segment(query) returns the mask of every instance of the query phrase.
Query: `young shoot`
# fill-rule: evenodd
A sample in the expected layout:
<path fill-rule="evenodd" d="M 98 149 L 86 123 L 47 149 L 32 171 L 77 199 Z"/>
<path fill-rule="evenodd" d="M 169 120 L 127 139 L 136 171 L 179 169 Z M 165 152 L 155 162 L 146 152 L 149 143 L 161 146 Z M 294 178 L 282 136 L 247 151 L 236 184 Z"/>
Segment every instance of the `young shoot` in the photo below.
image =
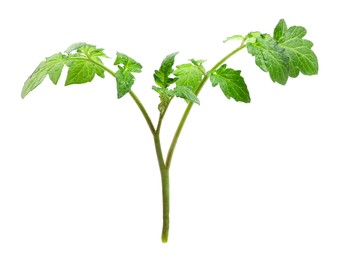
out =
<path fill-rule="evenodd" d="M 272 81 L 282 85 L 286 84 L 289 77 L 296 78 L 300 73 L 304 75 L 318 75 L 318 59 L 312 50 L 313 42 L 303 38 L 306 34 L 306 28 L 299 26 L 288 27 L 282 18 L 276 26 L 272 36 L 266 33 L 256 32 L 251 32 L 245 35 L 236 35 L 229 37 L 224 41 L 236 40 L 240 44 L 209 69 L 204 68 L 205 60 L 201 59 L 192 59 L 187 63 L 174 66 L 175 60 L 178 52 L 171 53 L 164 58 L 160 66 L 153 74 L 155 84 L 150 88 L 159 96 L 160 102 L 158 106 L 159 117 L 154 123 L 143 104 L 132 89 L 135 79 L 135 74 L 142 72 L 142 64 L 126 54 L 117 52 L 112 67 L 105 66 L 102 59 L 108 57 L 102 48 L 98 48 L 94 45 L 81 42 L 72 45 L 63 52 L 56 53 L 42 61 L 24 84 L 21 95 L 23 99 L 33 90 L 42 83 L 47 75 L 55 86 L 59 80 L 64 66 L 68 68 L 65 85 L 81 84 L 91 82 L 96 76 L 104 79 L 106 73 L 113 77 L 116 82 L 118 100 L 128 93 L 134 101 L 144 117 L 152 135 L 162 182 L 163 222 L 161 239 L 165 244 L 168 240 L 169 229 L 170 195 L 169 174 L 173 156 L 178 140 L 188 116 L 194 104 L 199 105 L 201 100 L 197 97 L 208 80 L 213 87 L 219 86 L 226 98 L 240 102 L 249 103 L 251 99 L 247 86 L 240 70 L 230 68 L 227 64 L 228 59 L 244 49 L 254 57 L 256 65 L 263 71 L 269 74 Z M 188 103 L 181 117 L 165 157 L 163 154 L 160 139 L 160 133 L 164 117 L 170 104 L 174 98 L 182 98 Z"/>

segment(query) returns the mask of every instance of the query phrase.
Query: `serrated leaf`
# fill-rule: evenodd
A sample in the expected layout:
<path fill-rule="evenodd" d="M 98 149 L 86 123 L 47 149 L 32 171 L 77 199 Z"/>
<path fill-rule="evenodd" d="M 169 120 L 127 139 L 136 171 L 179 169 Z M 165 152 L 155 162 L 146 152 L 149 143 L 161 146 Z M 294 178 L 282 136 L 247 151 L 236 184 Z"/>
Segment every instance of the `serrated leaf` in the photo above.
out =
<path fill-rule="evenodd" d="M 285 49 L 280 47 L 277 42 L 273 40 L 270 36 L 264 34 L 257 37 L 255 42 L 249 42 L 247 45 L 248 52 L 254 56 L 255 56 L 255 62 L 263 71 L 268 72 L 273 82 L 277 82 L 283 85 L 285 85 L 288 79 L 289 73 L 289 60 L 288 56 L 284 54 Z"/>
<path fill-rule="evenodd" d="M 157 85 L 163 88 L 166 88 L 172 84 L 177 81 L 177 78 L 171 78 L 169 77 L 173 71 L 173 69 L 172 67 L 174 63 L 175 57 L 178 53 L 179 52 L 175 52 L 165 57 L 159 69 L 160 70 L 155 70 L 154 77 L 155 81 Z"/>
<path fill-rule="evenodd" d="M 173 71 L 172 67 L 174 63 L 175 57 L 178 53 L 179 52 L 176 52 L 166 56 L 162 62 L 161 66 L 159 70 L 167 76 L 169 76 Z"/>
<path fill-rule="evenodd" d="M 173 72 L 174 75 L 178 77 L 178 79 L 176 82 L 176 86 L 183 86 L 190 87 L 194 93 L 197 89 L 201 81 L 203 76 L 203 72 L 200 70 L 199 66 L 201 66 L 202 65 L 197 65 L 197 66 L 191 63 L 186 63 L 188 64 L 184 64 L 176 66 L 177 69 Z M 196 62 L 196 64 L 200 64 L 198 63 Z"/>
<path fill-rule="evenodd" d="M 75 43 L 69 46 L 65 51 L 65 53 L 70 54 L 72 51 L 77 50 L 82 47 L 85 46 L 93 46 L 95 45 L 91 45 L 84 42 L 77 42 L 79 43 Z"/>
<path fill-rule="evenodd" d="M 122 64 L 123 65 L 125 70 L 127 70 L 131 72 L 141 72 L 142 66 L 139 62 L 136 61 L 132 58 L 122 53 L 118 52 L 117 51 L 117 55 L 114 65 L 118 65 Z"/>
<path fill-rule="evenodd" d="M 278 23 L 274 30 L 273 35 L 274 40 L 278 41 L 281 37 L 283 37 L 287 29 L 287 27 L 286 23 L 284 19 L 281 19 Z"/>
<path fill-rule="evenodd" d="M 316 55 L 311 49 L 314 44 L 310 41 L 302 38 L 306 35 L 306 28 L 299 26 L 293 26 L 287 29 L 285 21 L 281 20 L 278 24 L 275 30 L 275 35 L 278 41 L 280 47 L 285 49 L 285 53 L 289 58 L 289 64 L 290 68 L 289 77 L 297 77 L 300 72 L 305 75 L 313 75 L 318 74 L 318 60 Z M 279 31 L 281 26 L 284 32 L 280 35 Z"/>
<path fill-rule="evenodd" d="M 197 96 L 193 93 L 192 89 L 186 86 L 182 86 L 178 85 L 172 91 L 176 97 L 182 98 L 188 101 L 193 102 L 199 104 L 200 104 L 200 102 Z"/>
<path fill-rule="evenodd" d="M 104 52 L 104 49 L 102 48 L 97 48 L 99 49 L 94 48 L 94 49 L 90 51 L 90 58 L 100 57 L 109 58 Z"/>
<path fill-rule="evenodd" d="M 83 59 L 79 59 L 81 60 L 76 60 L 72 62 L 68 70 L 67 77 L 65 84 L 65 86 L 67 86 L 73 84 L 81 84 L 86 83 L 92 81 L 95 75 L 95 65 L 91 61 Z"/>
<path fill-rule="evenodd" d="M 41 68 L 41 65 L 45 63 L 45 61 L 43 61 L 36 69 L 27 80 L 26 80 L 22 89 L 21 96 L 23 98 L 31 91 L 41 84 L 45 78 L 47 74 L 47 71 Z"/>
<path fill-rule="evenodd" d="M 133 84 L 134 84 L 135 78 L 132 73 L 135 72 L 141 72 L 142 66 L 141 64 L 136 61 L 132 58 L 123 53 L 117 52 L 117 56 L 115 62 L 113 64 L 118 66 L 118 70 L 115 74 L 116 79 L 117 83 L 117 95 L 119 99 L 129 92 Z"/>
<path fill-rule="evenodd" d="M 117 84 L 117 96 L 119 99 L 129 92 L 134 83 L 135 79 L 135 78 L 132 73 L 126 70 L 125 70 L 121 67 L 119 67 L 119 69 L 115 74 L 115 76 Z"/>
<path fill-rule="evenodd" d="M 56 85 L 57 84 L 62 72 L 64 66 L 66 62 L 66 56 L 60 53 L 56 54 L 51 56 L 52 57 L 47 58 L 47 63 L 48 67 L 47 67 L 50 80 Z"/>
<path fill-rule="evenodd" d="M 62 54 L 63 53 L 57 53 L 47 58 L 43 61 L 42 61 L 31 75 L 25 82 L 22 91 L 21 95 L 23 99 L 29 92 L 30 92 L 43 82 L 43 81 L 48 74 L 51 80 L 54 84 L 57 84 L 61 74 L 64 65 L 67 61 L 67 56 Z"/>
<path fill-rule="evenodd" d="M 81 54 L 81 56 L 83 56 L 89 59 L 93 59 L 101 57 L 108 58 L 109 58 L 103 51 L 105 50 L 102 48 L 96 48 L 96 46 L 94 45 L 87 44 L 82 46 L 77 49 L 77 53 Z"/>
<path fill-rule="evenodd" d="M 226 68 L 226 64 L 220 66 L 220 68 L 210 74 L 210 80 L 214 87 L 219 85 L 224 94 L 228 99 L 232 98 L 237 101 L 248 103 L 250 102 L 250 98 L 248 89 L 242 76 L 240 75 L 241 71 L 234 70 L 229 68 Z"/>

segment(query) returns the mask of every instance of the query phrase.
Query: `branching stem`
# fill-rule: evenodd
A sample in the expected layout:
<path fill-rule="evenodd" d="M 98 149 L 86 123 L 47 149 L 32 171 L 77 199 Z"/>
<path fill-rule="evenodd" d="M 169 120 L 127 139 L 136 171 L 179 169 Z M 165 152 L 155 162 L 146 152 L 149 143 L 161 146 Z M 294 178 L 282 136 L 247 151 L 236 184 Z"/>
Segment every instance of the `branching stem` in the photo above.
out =
<path fill-rule="evenodd" d="M 174 151 L 180 135 L 187 118 L 193 106 L 194 102 L 189 102 L 181 118 L 172 140 L 165 161 L 164 158 L 160 141 L 160 132 L 163 120 L 171 100 L 170 101 L 164 111 L 160 113 L 158 121 L 156 128 L 150 118 L 150 117 L 142 103 L 134 92 L 132 90 L 128 92 L 140 110 L 144 117 L 152 133 L 161 176 L 162 186 L 163 217 L 162 242 L 166 243 L 168 241 L 169 223 L 170 201 L 170 195 L 169 172 Z M 212 69 L 205 73 L 195 93 L 197 97 L 209 78 L 211 73 L 228 60 L 229 58 L 242 49 L 246 47 L 246 46 L 243 42 L 240 46 L 228 54 L 224 57 L 212 67 Z M 102 68 L 109 73 L 115 78 L 115 73 L 104 65 L 90 59 L 89 60 Z"/>
<path fill-rule="evenodd" d="M 168 152 L 166 160 L 166 166 L 169 170 L 170 167 L 174 151 L 179 137 L 187 118 L 192 108 L 194 102 L 190 102 L 186 108 L 180 121 L 173 138 L 170 146 Z M 213 66 L 211 70 L 209 70 L 203 78 L 196 92 L 195 91 L 196 96 L 198 96 L 201 90 L 210 76 L 210 73 L 215 70 L 225 62 L 232 56 L 239 51 L 247 46 L 244 44 L 240 45 L 240 46 L 228 54 Z"/>
<path fill-rule="evenodd" d="M 150 129 L 152 134 L 154 135 L 156 131 L 151 119 L 148 113 L 140 100 L 135 93 L 131 90 L 130 89 L 129 93 L 132 98 L 140 110 L 144 117 Z M 96 65 L 100 67 L 106 71 L 110 74 L 115 78 L 116 78 L 115 72 L 110 69 L 104 65 L 91 59 L 92 58 L 90 58 L 75 57 L 71 59 L 75 59 L 74 60 L 80 59 L 84 59 L 88 60 Z"/>

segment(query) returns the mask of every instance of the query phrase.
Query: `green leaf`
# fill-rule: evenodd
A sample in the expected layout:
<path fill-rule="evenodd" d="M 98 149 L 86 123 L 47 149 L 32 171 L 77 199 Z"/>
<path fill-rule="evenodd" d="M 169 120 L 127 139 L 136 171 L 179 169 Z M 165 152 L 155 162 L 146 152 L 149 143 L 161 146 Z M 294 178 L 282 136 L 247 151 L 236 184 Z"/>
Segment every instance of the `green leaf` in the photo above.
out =
<path fill-rule="evenodd" d="M 42 61 L 31 75 L 25 82 L 22 90 L 21 97 L 23 98 L 30 92 L 43 82 L 43 81 L 48 74 L 51 80 L 56 85 L 60 77 L 63 67 L 67 60 L 67 56 L 62 54 L 63 53 L 58 53 L 46 58 L 46 60 Z"/>
<path fill-rule="evenodd" d="M 115 74 L 117 85 L 117 95 L 119 99 L 129 92 L 133 84 L 134 84 L 135 78 L 132 73 L 133 72 L 141 72 L 142 66 L 141 64 L 136 61 L 132 58 L 122 53 L 118 52 L 117 51 L 117 56 L 115 62 L 113 64 L 118 66 L 118 70 Z"/>
<path fill-rule="evenodd" d="M 45 61 L 42 61 L 36 69 L 31 75 L 25 82 L 21 93 L 21 97 L 24 98 L 28 93 L 34 89 L 39 85 L 40 85 L 45 78 L 48 72 L 44 69 L 42 67 L 45 63 Z"/>
<path fill-rule="evenodd" d="M 289 60 L 288 56 L 284 53 L 285 49 L 279 46 L 277 42 L 272 39 L 269 35 L 263 34 L 256 38 L 256 42 L 249 42 L 247 45 L 248 52 L 254 56 L 255 56 L 255 62 L 263 71 L 268 72 L 273 82 L 277 82 L 283 85 L 285 85 L 288 79 L 289 73 Z"/>
<path fill-rule="evenodd" d="M 60 53 L 53 55 L 47 59 L 48 68 L 47 66 L 48 72 L 48 74 L 50 79 L 55 85 L 57 84 L 62 72 L 64 66 L 66 62 L 66 56 Z"/>
<path fill-rule="evenodd" d="M 155 81 L 157 85 L 163 88 L 166 88 L 172 84 L 177 81 L 177 78 L 172 78 L 168 77 L 172 74 L 173 70 L 173 68 L 172 67 L 174 63 L 175 57 L 178 53 L 179 52 L 175 52 L 165 57 L 159 69 L 160 70 L 155 70 L 154 77 Z"/>
<path fill-rule="evenodd" d="M 105 50 L 102 48 L 97 48 L 99 49 L 94 48 L 92 51 L 91 49 L 89 54 L 90 58 L 100 57 L 109 58 L 103 51 Z"/>
<path fill-rule="evenodd" d="M 165 57 L 164 60 L 163 59 L 160 69 L 158 70 L 162 72 L 167 76 L 169 76 L 173 71 L 172 67 L 174 63 L 175 57 L 178 53 L 179 52 L 175 52 Z"/>
<path fill-rule="evenodd" d="M 158 93 L 158 94 L 162 95 L 168 92 L 167 91 L 167 90 L 156 86 L 152 86 L 152 89 Z"/>
<path fill-rule="evenodd" d="M 287 31 L 287 27 L 286 23 L 284 19 L 281 19 L 278 23 L 274 30 L 273 36 L 274 40 L 279 41 L 280 38 L 284 36 L 285 32 Z"/>
<path fill-rule="evenodd" d="M 248 103 L 250 102 L 250 98 L 248 89 L 243 78 L 240 74 L 241 71 L 237 71 L 229 68 L 226 68 L 226 64 L 224 64 L 210 75 L 210 81 L 214 87 L 219 85 L 224 94 L 228 99 L 232 98 L 237 101 Z"/>
<path fill-rule="evenodd" d="M 160 98 L 160 102 L 158 105 L 158 110 L 161 112 L 159 113 L 164 113 L 170 102 L 172 97 L 174 96 L 174 94 L 172 90 L 169 90 L 164 88 L 153 86 L 152 89 L 158 93 Z"/>
<path fill-rule="evenodd" d="M 105 78 L 105 70 L 101 67 L 95 64 L 94 68 L 95 70 L 95 72 L 99 77 L 104 78 Z M 94 57 L 93 60 L 98 63 L 102 65 L 103 65 L 103 64 L 102 60 L 98 57 Z"/>
<path fill-rule="evenodd" d="M 94 45 L 91 45 L 84 42 L 77 42 L 79 43 L 75 43 L 69 46 L 65 51 L 65 53 L 70 54 L 72 51 L 77 50 L 84 46 L 93 46 L 94 48 Z"/>
<path fill-rule="evenodd" d="M 198 60 L 192 59 L 190 60 L 192 64 L 196 66 L 201 70 L 203 74 L 205 74 L 205 70 L 202 64 L 207 60 Z"/>
<path fill-rule="evenodd" d="M 117 96 L 119 99 L 129 92 L 134 83 L 135 79 L 135 78 L 132 73 L 127 70 L 126 70 L 120 66 L 119 65 L 119 69 L 115 74 L 117 85 Z"/>
<path fill-rule="evenodd" d="M 249 33 L 244 37 L 244 41 L 247 43 L 255 43 L 257 38 L 261 35 L 261 33 L 257 31 L 255 32 L 251 32 Z"/>
<path fill-rule="evenodd" d="M 289 75 L 291 77 L 297 77 L 300 72 L 305 75 L 313 75 L 318 74 L 318 60 L 316 55 L 311 49 L 314 44 L 310 41 L 302 38 L 306 35 L 306 28 L 299 26 L 293 26 L 287 29 L 286 24 L 284 20 L 280 20 L 274 31 L 274 36 L 277 40 L 280 47 L 285 49 L 285 53 L 289 58 L 289 64 L 290 68 Z"/>
<path fill-rule="evenodd" d="M 76 60 L 72 62 L 68 70 L 67 78 L 65 83 L 65 87 L 66 86 L 73 84 L 81 84 L 92 81 L 95 75 L 95 64 L 88 60 L 82 59 L 78 60 Z"/>
<path fill-rule="evenodd" d="M 177 69 L 173 72 L 174 75 L 178 77 L 178 79 L 176 82 L 176 86 L 183 86 L 190 87 L 194 93 L 197 89 L 201 81 L 203 76 L 203 72 L 200 69 L 201 64 L 196 66 L 192 63 L 186 63 L 188 64 L 184 64 L 176 66 Z M 195 64 L 200 64 L 195 61 L 194 60 Z"/>
<path fill-rule="evenodd" d="M 122 65 L 125 67 L 123 68 L 131 72 L 141 72 L 142 66 L 142 65 L 133 59 L 128 56 L 122 53 L 118 52 L 117 51 L 117 56 L 115 61 L 114 64 L 115 65 L 123 64 Z"/>
<path fill-rule="evenodd" d="M 182 98 L 188 101 L 193 102 L 199 104 L 200 104 L 200 102 L 197 96 L 193 93 L 192 89 L 186 86 L 183 86 L 177 85 L 172 91 L 176 97 Z"/>
<path fill-rule="evenodd" d="M 59 79 L 64 66 L 64 63 L 56 63 L 50 70 L 48 74 L 49 74 L 49 77 L 52 82 L 56 85 L 57 84 Z"/>
<path fill-rule="evenodd" d="M 108 57 L 103 51 L 105 50 L 102 48 L 96 48 L 96 46 L 94 45 L 87 44 L 82 46 L 77 49 L 77 53 L 82 54 L 80 55 L 89 59 L 94 59 L 100 57 L 108 58 Z"/>
<path fill-rule="evenodd" d="M 67 53 L 69 57 L 81 56 L 86 58 L 93 59 L 97 57 L 100 57 L 109 58 L 103 51 L 105 50 L 102 48 L 96 48 L 96 46 L 94 45 L 83 42 L 78 42 L 80 43 L 71 44 L 73 45 L 69 46 L 65 52 Z M 71 54 L 71 52 L 75 51 L 76 49 L 76 53 Z"/>
<path fill-rule="evenodd" d="M 73 84 L 81 84 L 85 83 L 90 82 L 94 79 L 95 75 L 97 75 L 102 78 L 106 77 L 104 73 L 105 71 L 103 67 L 102 68 L 103 63 L 100 57 L 108 57 L 103 51 L 104 49 L 100 48 L 96 48 L 96 46 L 84 43 L 78 43 L 69 47 L 68 50 L 69 51 L 77 50 L 77 52 L 73 54 L 68 54 L 69 61 L 66 66 L 69 66 L 67 77 L 65 84 L 67 86 Z"/>

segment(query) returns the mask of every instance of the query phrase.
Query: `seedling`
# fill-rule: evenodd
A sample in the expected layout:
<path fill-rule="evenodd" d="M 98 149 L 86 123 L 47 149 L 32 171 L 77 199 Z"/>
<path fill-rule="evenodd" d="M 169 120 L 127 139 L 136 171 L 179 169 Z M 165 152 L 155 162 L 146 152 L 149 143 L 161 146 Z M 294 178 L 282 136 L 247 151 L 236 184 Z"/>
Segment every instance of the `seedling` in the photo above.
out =
<path fill-rule="evenodd" d="M 239 46 L 221 59 L 211 69 L 207 70 L 203 67 L 204 60 L 191 59 L 188 63 L 179 65 L 174 70 L 174 63 L 177 52 L 171 54 L 165 57 L 159 69 L 155 71 L 153 76 L 156 85 L 151 87 L 159 96 L 160 102 L 158 106 L 159 118 L 156 124 L 154 124 L 141 101 L 131 89 L 135 81 L 134 73 L 140 73 L 142 68 L 140 63 L 123 53 L 117 53 L 114 63 L 114 70 L 104 65 L 102 58 L 108 58 L 103 49 L 87 43 L 77 43 L 72 45 L 63 53 L 59 52 L 43 60 L 25 83 L 22 90 L 22 98 L 41 84 L 47 75 L 53 83 L 57 84 L 64 66 L 67 65 L 68 69 L 65 85 L 80 84 L 91 82 L 96 75 L 104 79 L 106 72 L 115 78 L 117 86 L 117 95 L 119 99 L 127 94 L 131 96 L 143 115 L 151 132 L 154 143 L 162 181 L 163 221 L 161 242 L 168 242 L 170 198 L 169 173 L 172 159 L 178 139 L 188 116 L 194 104 L 200 104 L 198 96 L 204 85 L 209 79 L 213 87 L 219 86 L 226 97 L 241 102 L 250 103 L 250 96 L 244 79 L 241 75 L 241 71 L 227 67 L 226 61 L 240 51 L 246 48 L 248 52 L 255 57 L 255 62 L 264 72 L 268 72 L 272 81 L 283 85 L 287 83 L 289 77 L 295 78 L 301 73 L 305 75 L 314 75 L 318 73 L 318 59 L 312 50 L 313 42 L 302 38 L 306 35 L 306 28 L 299 26 L 288 27 L 282 18 L 274 29 L 273 36 L 258 32 L 250 32 L 246 36 L 236 35 L 228 38 L 224 41 L 236 40 L 240 42 Z M 160 140 L 160 133 L 164 117 L 171 102 L 175 97 L 184 99 L 188 104 L 181 118 L 165 158 L 163 155 Z"/>

